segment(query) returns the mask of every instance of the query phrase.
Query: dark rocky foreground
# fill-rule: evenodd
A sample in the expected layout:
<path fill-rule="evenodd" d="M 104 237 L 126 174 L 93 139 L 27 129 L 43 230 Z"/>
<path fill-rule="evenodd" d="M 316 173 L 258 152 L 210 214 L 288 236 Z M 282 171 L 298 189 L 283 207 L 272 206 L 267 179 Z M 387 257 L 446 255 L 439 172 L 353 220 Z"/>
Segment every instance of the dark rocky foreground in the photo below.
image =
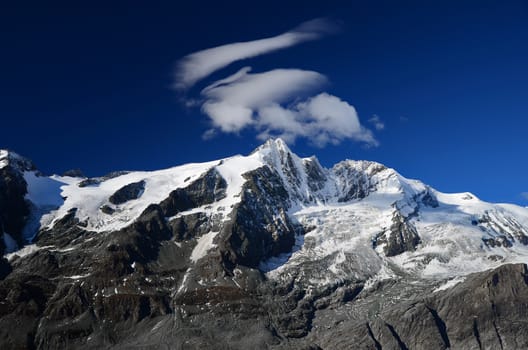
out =
<path fill-rule="evenodd" d="M 306 281 L 310 273 L 325 275 L 325 265 L 309 261 L 281 278 L 269 279 L 259 268 L 259 263 L 268 258 L 292 251 L 299 238 L 314 227 L 304 227 L 286 215 L 291 195 L 285 188 L 277 172 L 268 167 L 262 167 L 245 174 L 246 181 L 238 204 L 212 216 L 201 212 L 179 215 L 187 210 L 211 204 L 226 196 L 227 183 L 213 168 L 183 188 L 175 189 L 162 203 L 150 205 L 139 218 L 125 228 L 111 232 L 91 232 L 75 217 L 75 208 L 48 229 L 41 229 L 35 239 L 35 251 L 24 256 L 0 260 L 0 349 L 424 349 L 528 349 L 527 323 L 528 299 L 528 268 L 525 264 L 503 265 L 496 269 L 467 276 L 462 282 L 444 290 L 437 290 L 437 285 L 402 272 L 398 277 L 372 283 L 366 279 L 345 277 L 336 282 L 309 286 Z M 17 169 L 6 167 L 0 175 L 0 205 L 2 222 L 19 244 L 23 244 L 22 229 L 32 207 L 25 201 L 26 185 Z M 396 214 L 388 232 L 378 235 L 372 245 L 384 244 L 384 253 L 389 257 L 414 249 L 421 239 L 409 221 Z M 101 209 L 107 215 L 113 215 L 111 206 L 138 198 L 144 189 L 144 182 L 136 182 L 119 189 Z M 218 232 L 212 249 L 199 259 L 192 259 L 193 250 L 210 231 Z M 359 177 L 345 196 L 356 199 L 368 195 L 368 178 Z M 307 163 L 310 187 L 320 188 L 324 175 L 316 163 Z M 95 186 L 106 179 L 99 178 L 82 181 L 81 186 Z M 292 182 L 298 181 L 292 168 L 286 173 Z M 434 200 L 425 197 L 424 204 L 434 207 Z"/>
<path fill-rule="evenodd" d="M 231 272 L 222 266 L 221 257 L 210 257 L 195 273 L 195 279 L 204 278 L 211 272 L 219 274 L 220 282 L 202 287 L 198 285 L 185 293 L 176 293 L 186 270 L 183 261 L 185 254 L 171 241 L 162 242 L 150 258 L 135 251 L 134 232 L 119 233 L 120 245 L 108 242 L 82 246 L 84 254 L 46 250 L 40 250 L 27 258 L 12 262 L 14 271 L 0 282 L 0 339 L 3 349 L 111 348 L 224 349 L 268 348 L 285 349 L 520 349 L 528 347 L 526 334 L 528 299 L 528 272 L 525 264 L 502 266 L 495 270 L 471 275 L 464 281 L 447 290 L 432 293 L 429 286 L 410 286 L 404 282 L 386 281 L 367 290 L 361 281 L 351 281 L 308 295 L 301 285 L 268 282 L 258 270 L 239 266 Z M 133 271 L 126 271 L 132 255 L 144 262 Z M 72 279 L 73 274 L 91 272 L 91 276 Z M 95 257 L 97 262 L 94 266 L 80 268 Z M 92 250 L 102 246 L 108 247 L 97 254 Z M 155 219 L 146 225 L 154 225 Z"/>

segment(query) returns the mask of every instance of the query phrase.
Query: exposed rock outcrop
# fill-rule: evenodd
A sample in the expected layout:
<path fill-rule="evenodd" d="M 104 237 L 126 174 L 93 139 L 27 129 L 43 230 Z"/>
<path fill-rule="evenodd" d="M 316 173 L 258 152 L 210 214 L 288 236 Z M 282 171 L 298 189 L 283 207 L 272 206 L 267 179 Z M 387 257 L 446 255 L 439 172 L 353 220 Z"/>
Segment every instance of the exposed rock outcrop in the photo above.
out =
<path fill-rule="evenodd" d="M 397 255 L 407 251 L 414 251 L 420 242 L 420 238 L 414 226 L 405 218 L 400 213 L 395 213 L 392 220 L 392 224 L 388 230 L 379 234 L 375 239 L 373 243 L 374 247 L 382 246 L 385 255 L 389 257 Z"/>
<path fill-rule="evenodd" d="M 227 186 L 226 182 L 218 173 L 215 169 L 211 169 L 202 176 L 184 188 L 179 188 L 173 191 L 167 199 L 160 203 L 161 208 L 167 217 L 173 216 L 180 212 L 212 203 L 225 197 L 225 190 Z"/>
<path fill-rule="evenodd" d="M 2 151 L 2 165 L 0 168 L 0 235 L 3 235 L 4 232 L 10 235 L 20 247 L 24 245 L 23 230 L 30 212 L 30 207 L 25 198 L 27 191 L 27 184 L 24 178 L 24 171 L 35 170 L 35 166 L 28 160 L 12 152 Z M 0 253 L 4 253 L 5 249 L 4 240 L 0 237 Z"/>
<path fill-rule="evenodd" d="M 113 204 L 118 205 L 126 202 L 132 200 L 136 199 L 140 196 L 144 189 L 145 185 L 145 181 L 143 179 L 142 181 L 131 183 L 124 186 L 118 190 L 113 194 L 109 198 L 109 202 Z"/>

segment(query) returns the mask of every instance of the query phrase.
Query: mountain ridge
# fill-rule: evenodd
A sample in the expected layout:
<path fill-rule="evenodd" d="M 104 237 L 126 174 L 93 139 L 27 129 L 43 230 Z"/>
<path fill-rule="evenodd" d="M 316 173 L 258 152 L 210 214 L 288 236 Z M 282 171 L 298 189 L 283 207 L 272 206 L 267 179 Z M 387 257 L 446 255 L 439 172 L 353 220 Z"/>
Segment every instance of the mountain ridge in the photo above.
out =
<path fill-rule="evenodd" d="M 22 174 L 27 186 L 25 200 L 31 203 L 30 210 L 34 222 L 27 223 L 22 237 L 18 237 L 17 242 L 23 239 L 30 240 L 38 233 L 30 230 L 50 229 L 70 212 L 75 210 L 75 216 L 88 230 L 100 232 L 120 230 L 133 223 L 149 205 L 161 203 L 175 189 L 184 188 L 187 184 L 209 172 L 214 172 L 226 182 L 225 197 L 177 214 L 180 217 L 201 212 L 211 215 L 215 211 L 233 208 L 239 201 L 239 196 L 246 182 L 244 174 L 267 166 L 287 193 L 282 204 L 285 216 L 294 217 L 296 212 L 309 211 L 321 206 L 333 207 L 352 202 L 372 202 L 374 207 L 391 210 L 392 214 L 383 227 L 402 224 L 409 237 L 402 236 L 394 238 L 371 237 L 375 246 L 385 245 L 385 253 L 394 256 L 415 248 L 421 241 L 417 232 L 409 223 L 420 207 L 439 208 L 438 197 L 444 206 L 463 208 L 457 215 L 465 215 L 473 226 L 477 226 L 489 235 L 481 240 L 487 245 L 512 245 L 518 241 L 528 242 L 528 231 L 523 226 L 528 223 L 528 213 L 521 207 L 482 202 L 472 193 L 447 194 L 439 192 L 417 180 L 410 180 L 402 176 L 395 170 L 377 162 L 346 160 L 337 163 L 331 168 L 322 167 L 316 157 L 301 158 L 294 154 L 282 139 L 270 139 L 246 156 L 238 155 L 211 162 L 188 164 L 157 171 L 144 172 L 140 171 L 116 172 L 97 178 L 84 178 L 52 175 L 48 177 L 41 175 L 30 161 L 13 152 L 2 151 L 2 161 Z M 134 184 L 136 188 L 136 196 L 132 198 L 123 197 L 122 192 Z M 122 199 L 119 204 L 112 201 L 116 194 L 121 194 Z M 6 231 L 5 244 L 14 242 Z M 497 223 L 490 219 L 489 210 L 495 219 L 504 221 Z M 521 213 L 522 224 L 514 217 Z M 487 227 L 485 221 L 493 221 Z M 399 223 L 391 223 L 392 219 Z"/>
<path fill-rule="evenodd" d="M 115 172 L 103 177 L 44 176 L 18 156 L 0 169 L 0 202 L 4 256 L 0 265 L 0 294 L 6 301 L 0 312 L 0 330 L 11 322 L 24 320 L 24 327 L 12 334 L 0 332 L 0 344 L 16 347 L 124 348 L 128 346 L 159 347 L 163 338 L 175 346 L 242 348 L 249 346 L 264 348 L 334 348 L 349 341 L 326 326 L 337 324 L 336 332 L 350 333 L 357 348 L 402 348 L 449 348 L 469 342 L 462 323 L 473 318 L 468 314 L 457 319 L 449 316 L 458 306 L 451 294 L 468 293 L 490 277 L 493 285 L 510 286 L 518 291 L 518 305 L 526 305 L 522 266 L 528 259 L 528 209 L 513 205 L 485 203 L 471 193 L 445 194 L 375 162 L 346 160 L 324 169 L 315 157 L 299 158 L 281 139 L 268 141 L 247 156 L 239 155 L 205 163 L 193 163 L 156 171 Z M 472 348 L 484 343 L 496 344 L 497 325 L 510 320 L 482 305 L 468 311 L 477 314 L 479 338 L 471 335 Z M 528 341 L 512 330 L 502 329 L 501 342 L 515 341 L 518 345 Z M 505 311 L 513 297 L 501 289 L 494 292 Z M 422 323 L 415 324 L 405 319 L 395 323 L 410 306 Z M 512 320 L 524 323 L 522 313 L 510 310 Z M 447 326 L 447 331 L 437 327 L 440 318 Z M 235 337 L 219 340 L 229 330 Z M 0 151 L 0 162 L 11 154 Z M 405 327 L 425 334 L 406 333 Z M 500 275 L 500 283 L 493 282 L 494 274 Z M 243 338 L 252 333 L 256 339 Z"/>

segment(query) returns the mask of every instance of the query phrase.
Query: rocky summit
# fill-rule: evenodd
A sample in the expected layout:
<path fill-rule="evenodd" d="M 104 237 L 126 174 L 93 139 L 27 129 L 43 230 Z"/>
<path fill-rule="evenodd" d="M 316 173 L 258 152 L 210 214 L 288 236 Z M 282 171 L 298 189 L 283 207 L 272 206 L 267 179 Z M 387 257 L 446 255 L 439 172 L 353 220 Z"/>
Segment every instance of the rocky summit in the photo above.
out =
<path fill-rule="evenodd" d="M 0 349 L 434 349 L 528 349 L 528 245 L 528 209 L 513 205 L 485 203 L 470 193 L 447 194 L 400 175 L 397 171 L 375 162 L 346 160 L 325 169 L 315 157 L 300 158 L 280 139 L 268 141 L 247 156 L 236 156 L 206 163 L 184 165 L 157 171 L 116 172 L 96 178 L 85 178 L 80 171 L 44 177 L 30 161 L 10 151 L 0 150 L 0 252 Z"/>

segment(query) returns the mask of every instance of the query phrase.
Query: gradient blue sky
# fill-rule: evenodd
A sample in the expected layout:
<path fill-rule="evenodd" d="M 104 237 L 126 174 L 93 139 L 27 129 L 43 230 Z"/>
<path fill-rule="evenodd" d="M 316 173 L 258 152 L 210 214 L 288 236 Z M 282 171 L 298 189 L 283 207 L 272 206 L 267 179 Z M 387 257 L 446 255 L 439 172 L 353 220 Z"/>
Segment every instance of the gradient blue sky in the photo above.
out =
<path fill-rule="evenodd" d="M 203 1 L 184 5 L 179 1 L 32 1 L 0 4 L 0 148 L 9 148 L 30 158 L 46 173 L 56 173 L 79 167 L 89 176 L 101 175 L 112 170 L 158 169 L 184 163 L 210 160 L 250 151 L 261 143 L 252 129 L 244 129 L 238 135 L 221 133 L 206 142 L 201 137 L 210 126 L 208 118 L 197 108 L 186 108 L 181 102 L 181 95 L 172 89 L 175 64 L 184 56 L 197 51 L 234 42 L 253 40 L 280 34 L 309 19 L 327 17 L 342 23 L 339 33 L 230 65 L 205 80 L 210 83 L 249 65 L 255 73 L 277 68 L 294 68 L 318 71 L 329 79 L 324 91 L 337 96 L 355 107 L 363 125 L 371 129 L 379 143 L 379 147 L 368 147 L 351 139 L 319 149 L 302 138 L 290 147 L 301 156 L 316 154 L 325 167 L 345 158 L 374 160 L 395 168 L 404 176 L 419 179 L 443 192 L 471 191 L 484 200 L 528 205 L 522 193 L 528 191 L 526 151 L 528 146 L 528 1 L 456 1 L 400 1 L 236 2 Z M 375 114 L 386 126 L 378 131 L 367 121 Z M 186 93 L 191 97 L 197 94 L 196 88 Z"/>

